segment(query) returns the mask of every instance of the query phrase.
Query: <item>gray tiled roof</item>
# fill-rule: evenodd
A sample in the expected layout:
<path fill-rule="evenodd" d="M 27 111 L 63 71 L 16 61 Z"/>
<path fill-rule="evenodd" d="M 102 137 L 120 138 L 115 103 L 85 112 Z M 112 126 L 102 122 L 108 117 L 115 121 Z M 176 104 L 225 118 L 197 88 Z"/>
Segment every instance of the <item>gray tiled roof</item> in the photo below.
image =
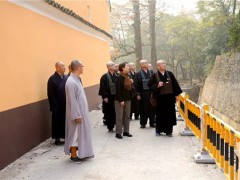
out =
<path fill-rule="evenodd" d="M 42 0 L 45 2 L 54 7 L 58 9 L 64 13 L 70 16 L 71 16 L 79 21 L 96 30 L 102 33 L 111 38 L 113 37 L 110 34 L 96 26 L 89 22 L 84 19 L 72 10 L 68 8 L 66 8 L 60 4 L 56 2 L 53 0 Z"/>

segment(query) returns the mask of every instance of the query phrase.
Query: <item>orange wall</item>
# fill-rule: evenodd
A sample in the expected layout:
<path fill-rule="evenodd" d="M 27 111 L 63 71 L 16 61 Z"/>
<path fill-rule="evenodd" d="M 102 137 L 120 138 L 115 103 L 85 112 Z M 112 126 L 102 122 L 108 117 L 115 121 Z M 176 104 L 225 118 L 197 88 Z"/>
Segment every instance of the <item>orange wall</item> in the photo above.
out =
<path fill-rule="evenodd" d="M 102 29 L 108 32 L 110 27 L 109 20 L 110 9 L 109 5 L 108 0 L 79 0 L 71 1 L 61 0 L 56 1 L 58 2 L 65 7 L 68 8 L 72 9 L 74 11 L 86 20 L 97 26 Z"/>
<path fill-rule="evenodd" d="M 92 86 L 99 83 L 100 76 L 106 71 L 105 64 L 110 58 L 109 49 L 109 43 L 99 40 L 72 29 L 52 20 L 21 7 L 8 2 L 0 1 L 0 10 L 1 14 L 0 19 L 0 60 L 1 64 L 0 68 L 1 76 L 0 82 L 1 86 L 0 91 L 0 112 L 30 103 L 42 100 L 47 98 L 46 91 L 48 78 L 55 72 L 54 66 L 55 62 L 61 60 L 67 65 L 74 59 L 80 59 L 85 66 L 84 73 L 82 76 L 84 87 Z"/>

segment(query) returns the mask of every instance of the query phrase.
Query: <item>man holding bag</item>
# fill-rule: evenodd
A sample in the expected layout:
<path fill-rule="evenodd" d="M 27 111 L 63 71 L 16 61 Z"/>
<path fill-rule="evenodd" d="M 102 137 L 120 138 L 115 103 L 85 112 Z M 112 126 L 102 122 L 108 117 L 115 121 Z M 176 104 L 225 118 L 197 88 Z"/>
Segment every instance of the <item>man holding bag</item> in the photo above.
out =
<path fill-rule="evenodd" d="M 176 123 L 176 117 L 175 104 L 177 100 L 178 96 L 178 95 L 182 93 L 182 91 L 177 81 L 172 72 L 166 70 L 166 63 L 162 60 L 158 60 L 157 63 L 157 72 L 154 73 L 151 77 L 148 83 L 149 88 L 153 91 L 153 96 L 157 99 L 156 116 L 156 136 L 159 136 L 161 132 L 162 133 L 166 133 L 167 136 L 172 137 L 173 127 Z"/>

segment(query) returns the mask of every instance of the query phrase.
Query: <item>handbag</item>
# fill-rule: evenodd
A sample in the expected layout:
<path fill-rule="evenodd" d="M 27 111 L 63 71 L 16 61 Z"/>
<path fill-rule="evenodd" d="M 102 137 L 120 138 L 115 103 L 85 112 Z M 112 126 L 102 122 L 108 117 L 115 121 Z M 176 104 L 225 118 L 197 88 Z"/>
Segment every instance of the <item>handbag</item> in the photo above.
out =
<path fill-rule="evenodd" d="M 157 100 L 152 91 L 150 98 L 150 102 L 153 107 L 156 107 L 157 105 Z M 153 74 L 157 77 L 156 78 L 157 84 L 160 80 L 160 79 L 157 73 L 157 72 Z"/>
<path fill-rule="evenodd" d="M 151 93 L 150 100 L 151 105 L 154 107 L 158 106 L 157 105 L 157 101 L 156 97 L 154 97 L 153 93 Z"/>

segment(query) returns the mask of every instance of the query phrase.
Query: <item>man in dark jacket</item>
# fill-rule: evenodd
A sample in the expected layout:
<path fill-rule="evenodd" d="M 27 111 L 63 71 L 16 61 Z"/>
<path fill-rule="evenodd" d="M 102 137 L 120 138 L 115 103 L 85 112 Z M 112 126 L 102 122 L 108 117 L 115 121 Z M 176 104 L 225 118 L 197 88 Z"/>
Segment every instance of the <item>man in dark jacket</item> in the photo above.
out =
<path fill-rule="evenodd" d="M 148 86 L 148 81 L 150 78 L 152 74 L 151 75 L 151 71 L 148 70 L 148 61 L 146 60 L 141 60 L 140 63 L 141 69 L 138 73 L 137 71 L 134 81 L 134 86 L 137 93 L 137 98 L 140 102 L 140 122 L 141 128 L 145 128 L 147 123 L 148 117 L 149 119 L 150 128 L 151 127 L 155 128 L 155 117 L 154 106 L 153 108 L 150 102 L 150 100 L 151 92 Z"/>
<path fill-rule="evenodd" d="M 132 94 L 131 103 L 131 107 L 130 118 L 131 120 L 134 112 L 134 116 L 135 120 L 138 120 L 139 118 L 139 100 L 137 100 L 137 95 L 134 85 L 133 87 Z M 136 79 L 135 78 L 136 73 L 135 70 L 135 64 L 133 63 L 129 63 L 129 75 L 132 80 Z"/>
<path fill-rule="evenodd" d="M 67 75 L 64 74 L 65 70 L 65 66 L 63 62 L 58 62 L 55 64 L 56 72 L 49 78 L 47 86 L 47 91 L 50 108 L 50 110 L 52 113 L 52 138 L 55 139 L 55 144 L 58 145 L 64 144 L 60 141 L 60 138 L 65 138 L 65 117 L 66 105 L 65 88 L 65 84 L 67 79 Z"/>
<path fill-rule="evenodd" d="M 157 63 L 157 67 L 158 71 L 153 74 L 150 79 L 148 83 L 148 84 L 150 88 L 153 92 L 154 98 L 155 96 L 157 100 L 156 119 L 156 136 L 158 136 L 162 133 L 166 133 L 167 136 L 172 137 L 173 127 L 176 123 L 176 119 L 175 104 L 177 101 L 178 95 L 182 93 L 182 91 L 179 85 L 172 72 L 166 70 L 166 65 L 164 61 L 162 60 L 158 60 Z"/>
<path fill-rule="evenodd" d="M 100 85 L 99 92 L 98 94 L 102 97 L 103 101 L 103 109 L 104 117 L 106 120 L 106 124 L 109 132 L 113 133 L 113 129 L 116 121 L 116 117 L 114 104 L 114 100 L 116 92 L 115 80 L 116 76 L 115 69 L 116 71 L 115 63 L 111 61 L 110 61 L 106 64 L 108 71 L 108 72 L 102 75 L 101 79 L 100 80 Z"/>

